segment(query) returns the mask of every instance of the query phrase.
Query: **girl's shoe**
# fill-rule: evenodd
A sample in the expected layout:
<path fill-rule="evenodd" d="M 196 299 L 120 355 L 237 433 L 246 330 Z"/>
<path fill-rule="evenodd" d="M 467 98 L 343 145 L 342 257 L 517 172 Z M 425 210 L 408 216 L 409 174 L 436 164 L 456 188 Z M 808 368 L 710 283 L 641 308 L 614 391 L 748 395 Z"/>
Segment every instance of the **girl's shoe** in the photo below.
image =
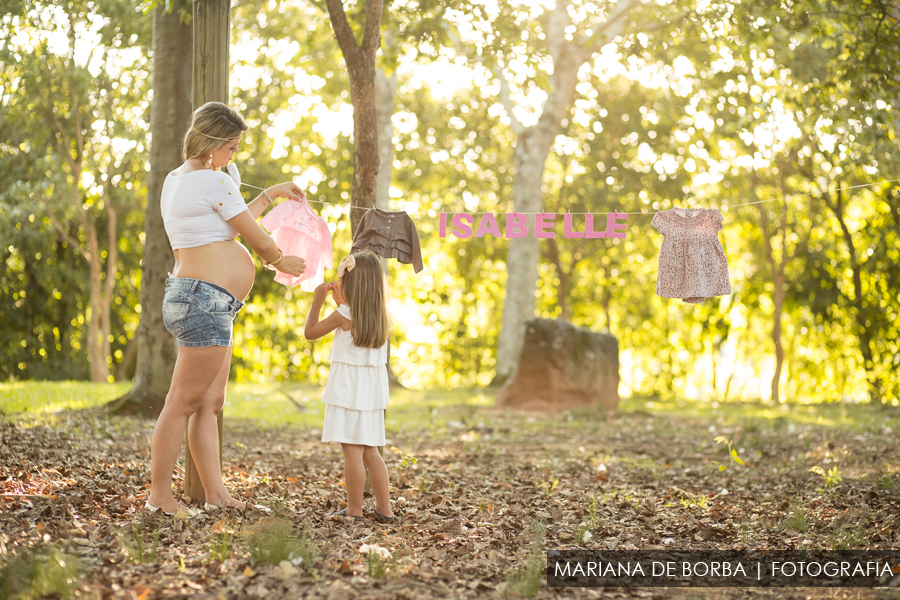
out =
<path fill-rule="evenodd" d="M 184 514 L 186 518 L 195 517 L 199 515 L 199 510 L 179 505 L 179 510 L 174 513 L 168 513 L 161 508 L 152 506 L 148 500 L 145 505 L 146 508 L 155 514 L 160 512 L 168 516 L 177 517 L 180 512 Z"/>
<path fill-rule="evenodd" d="M 329 513 L 328 517 L 343 517 L 347 518 L 352 519 L 357 522 L 364 521 L 364 517 L 360 516 L 354 516 L 346 514 L 346 508 L 345 508 L 330 514 Z"/>
<path fill-rule="evenodd" d="M 373 510 L 374 515 L 373 519 L 377 522 L 382 523 L 389 523 L 397 521 L 397 517 L 393 516 L 389 517 L 382 515 L 375 510 Z"/>

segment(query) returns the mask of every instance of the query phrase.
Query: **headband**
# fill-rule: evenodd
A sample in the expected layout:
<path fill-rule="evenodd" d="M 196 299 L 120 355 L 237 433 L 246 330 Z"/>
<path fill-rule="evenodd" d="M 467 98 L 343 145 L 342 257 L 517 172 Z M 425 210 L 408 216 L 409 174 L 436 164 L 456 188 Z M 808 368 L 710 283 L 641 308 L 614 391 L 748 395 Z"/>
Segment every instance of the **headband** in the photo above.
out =
<path fill-rule="evenodd" d="M 221 138 L 204 133 L 198 130 L 192 124 L 191 128 L 197 133 L 206 137 L 217 140 L 229 142 L 234 140 L 235 138 L 234 137 L 230 138 Z"/>

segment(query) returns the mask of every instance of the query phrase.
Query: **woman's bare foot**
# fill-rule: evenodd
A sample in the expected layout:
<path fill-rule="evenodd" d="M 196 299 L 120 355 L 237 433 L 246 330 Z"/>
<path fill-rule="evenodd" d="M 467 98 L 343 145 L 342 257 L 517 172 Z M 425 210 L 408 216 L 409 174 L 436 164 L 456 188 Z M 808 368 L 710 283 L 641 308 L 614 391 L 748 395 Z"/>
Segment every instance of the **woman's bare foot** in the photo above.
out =
<path fill-rule="evenodd" d="M 153 511 L 160 510 L 170 515 L 174 515 L 180 508 L 183 509 L 185 508 L 171 496 L 167 498 L 157 498 L 151 493 L 146 503 L 146 507 Z"/>
<path fill-rule="evenodd" d="M 247 503 L 239 501 L 229 496 L 228 497 L 217 499 L 207 499 L 206 504 L 208 506 L 213 506 L 217 508 L 236 508 L 241 511 L 245 510 L 247 506 Z"/>

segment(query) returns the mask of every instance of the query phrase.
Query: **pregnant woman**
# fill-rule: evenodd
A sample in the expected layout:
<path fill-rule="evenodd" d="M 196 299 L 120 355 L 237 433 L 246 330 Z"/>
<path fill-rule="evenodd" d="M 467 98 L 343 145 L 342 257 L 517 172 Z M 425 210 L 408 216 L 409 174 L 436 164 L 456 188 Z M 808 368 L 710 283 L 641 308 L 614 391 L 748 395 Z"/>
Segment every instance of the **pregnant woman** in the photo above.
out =
<path fill-rule="evenodd" d="M 167 176 L 162 191 L 160 205 L 167 235 L 174 253 L 175 267 L 167 282 L 163 308 L 164 323 L 176 339 L 179 349 L 171 385 L 153 434 L 151 449 L 151 489 L 147 508 L 173 514 L 180 508 L 172 493 L 172 475 L 186 427 L 190 449 L 209 505 L 245 508 L 245 504 L 232 498 L 223 483 L 219 461 L 217 417 L 225 402 L 225 390 L 230 368 L 233 320 L 250 291 L 255 277 L 255 263 L 250 253 L 235 238 L 239 235 L 262 259 L 265 266 L 296 276 L 305 270 L 304 258 L 283 255 L 270 235 L 256 221 L 276 197 L 298 200 L 306 196 L 291 182 L 270 187 L 247 205 L 236 183 L 220 169 L 231 163 L 247 125 L 239 114 L 222 103 L 210 102 L 197 109 L 183 143 L 183 164 Z"/>

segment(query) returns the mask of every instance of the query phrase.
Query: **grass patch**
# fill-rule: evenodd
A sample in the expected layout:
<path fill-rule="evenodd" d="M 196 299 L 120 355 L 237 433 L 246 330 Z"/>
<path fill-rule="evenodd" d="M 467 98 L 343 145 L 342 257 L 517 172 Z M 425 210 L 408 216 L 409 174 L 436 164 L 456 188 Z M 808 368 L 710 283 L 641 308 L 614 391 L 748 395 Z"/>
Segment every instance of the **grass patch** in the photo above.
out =
<path fill-rule="evenodd" d="M 0 569 L 0 597 L 19 600 L 52 596 L 67 598 L 72 597 L 81 579 L 81 567 L 76 558 L 64 553 L 54 546 L 41 546 L 27 549 L 9 557 Z"/>
<path fill-rule="evenodd" d="M 97 383 L 70 381 L 66 382 L 28 382 L 0 383 L 0 415 L 12 415 L 22 413 L 51 413 L 66 410 L 73 410 L 91 408 L 103 405 L 125 394 L 131 387 L 130 383 Z"/>
<path fill-rule="evenodd" d="M 540 584 L 546 569 L 544 550 L 545 539 L 547 530 L 545 524 L 540 521 L 535 521 L 532 526 L 532 542 L 529 553 L 522 564 L 510 574 L 508 581 L 510 591 L 521 596 L 532 597 L 536 595 L 540 588 Z"/>
<path fill-rule="evenodd" d="M 155 563 L 157 559 L 157 551 L 159 535 L 156 530 L 148 531 L 145 538 L 145 533 L 142 528 L 136 523 L 132 523 L 130 528 L 123 528 L 118 537 L 120 546 L 127 559 L 133 564 L 146 564 Z"/>
<path fill-rule="evenodd" d="M 233 548 L 232 549 L 231 535 L 226 532 L 213 534 L 210 538 L 207 545 L 207 554 L 210 559 L 222 562 L 231 557 Z"/>
<path fill-rule="evenodd" d="M 834 527 L 828 537 L 828 545 L 830 549 L 837 552 L 842 552 L 860 546 L 867 544 L 868 540 L 867 530 L 868 524 L 867 519 L 863 518 L 858 522 L 853 522 L 860 516 L 856 515 L 851 515 L 845 520 Z"/>
<path fill-rule="evenodd" d="M 795 504 L 789 514 L 785 516 L 781 523 L 782 529 L 788 529 L 803 533 L 807 532 L 809 529 L 809 524 L 806 514 L 801 506 Z"/>
<path fill-rule="evenodd" d="M 798 427 L 835 428 L 848 429 L 857 432 L 878 432 L 887 427 L 896 430 L 900 425 L 900 417 L 880 405 L 853 403 L 798 403 L 771 405 L 760 402 L 730 402 L 726 403 L 672 399 L 666 400 L 633 397 L 622 399 L 619 405 L 620 412 L 623 416 L 629 413 L 649 413 L 654 416 L 669 416 L 704 421 L 719 421 L 732 427 L 740 427 L 749 432 L 757 433 L 765 429 L 790 430 L 791 426 Z"/>
<path fill-rule="evenodd" d="M 428 431 L 435 436 L 457 427 L 480 425 L 477 408 L 493 406 L 494 395 L 471 390 L 431 391 L 407 390 L 393 390 L 391 394 L 391 403 L 387 411 L 385 424 L 389 437 L 391 431 Z M 304 429 L 321 429 L 324 417 L 324 405 L 321 401 L 323 387 L 309 385 L 229 384 L 225 415 L 236 415 L 266 426 L 281 427 L 287 424 Z"/>
<path fill-rule="evenodd" d="M 296 533 L 287 521 L 277 518 L 270 518 L 262 521 L 253 527 L 248 538 L 249 553 L 257 564 L 264 565 L 276 565 L 285 560 L 304 564 L 308 566 L 312 565 L 317 555 L 317 550 L 304 529 Z"/>
<path fill-rule="evenodd" d="M 285 384 L 228 383 L 225 419 L 241 418 L 268 427 L 282 427 L 288 425 L 303 429 L 320 429 L 324 418 L 324 405 L 321 400 L 324 387 L 306 384 Z M 435 435 L 459 428 L 485 425 L 477 410 L 494 405 L 493 393 L 470 389 L 446 390 L 403 390 L 391 391 L 391 404 L 387 412 L 386 427 L 388 431 L 427 431 Z M 126 393 L 131 387 L 130 383 L 51 382 L 27 381 L 11 383 L 0 383 L 0 416 L 45 413 L 100 407 Z"/>

